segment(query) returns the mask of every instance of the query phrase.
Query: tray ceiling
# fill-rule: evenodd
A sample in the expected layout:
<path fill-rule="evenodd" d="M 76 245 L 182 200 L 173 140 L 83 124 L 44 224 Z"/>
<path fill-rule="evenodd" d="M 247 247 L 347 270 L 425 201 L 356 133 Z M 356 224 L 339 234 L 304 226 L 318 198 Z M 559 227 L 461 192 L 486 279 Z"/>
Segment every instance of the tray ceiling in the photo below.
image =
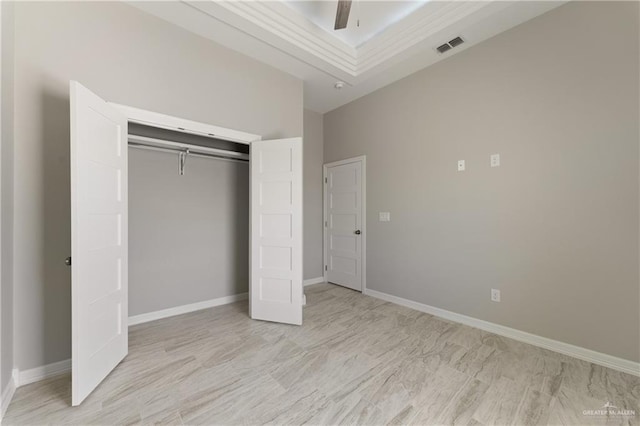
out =
<path fill-rule="evenodd" d="M 426 4 L 428 0 L 412 1 L 363 1 L 353 0 L 348 25 L 344 30 L 334 31 L 334 27 L 337 5 L 337 1 L 318 1 L 296 0 L 294 1 L 286 1 L 285 4 L 294 9 L 310 21 L 326 31 L 331 35 L 350 46 L 355 48 L 381 33 L 394 23 L 400 21 Z"/>
<path fill-rule="evenodd" d="M 348 27 L 344 30 L 333 31 L 336 1 L 198 1 L 182 0 L 166 2 L 129 2 L 134 6 L 200 35 L 296 76 L 304 81 L 305 107 L 322 113 L 327 112 L 454 54 L 561 5 L 562 1 L 353 1 Z M 465 40 L 464 44 L 443 54 L 438 53 L 434 48 L 458 36 Z M 336 81 L 345 82 L 342 90 L 334 90 Z M 360 27 L 355 24 L 359 17 Z"/>

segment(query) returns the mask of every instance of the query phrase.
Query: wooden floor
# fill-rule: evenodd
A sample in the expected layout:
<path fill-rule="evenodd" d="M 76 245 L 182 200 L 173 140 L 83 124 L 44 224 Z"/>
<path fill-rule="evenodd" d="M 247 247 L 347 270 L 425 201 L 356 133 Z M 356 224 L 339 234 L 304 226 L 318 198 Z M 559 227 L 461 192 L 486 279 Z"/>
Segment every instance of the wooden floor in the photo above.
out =
<path fill-rule="evenodd" d="M 327 284 L 306 287 L 307 301 L 302 328 L 249 320 L 246 303 L 238 303 L 135 326 L 130 329 L 130 354 L 80 407 L 70 408 L 70 375 L 60 377 L 18 388 L 3 424 L 218 424 L 229 425 L 252 424 L 444 424 L 487 425 L 498 424 L 639 424 L 640 379 L 448 321 Z M 635 409 L 637 416 L 585 417 L 583 410 L 598 410 L 609 401 L 620 409 Z"/>

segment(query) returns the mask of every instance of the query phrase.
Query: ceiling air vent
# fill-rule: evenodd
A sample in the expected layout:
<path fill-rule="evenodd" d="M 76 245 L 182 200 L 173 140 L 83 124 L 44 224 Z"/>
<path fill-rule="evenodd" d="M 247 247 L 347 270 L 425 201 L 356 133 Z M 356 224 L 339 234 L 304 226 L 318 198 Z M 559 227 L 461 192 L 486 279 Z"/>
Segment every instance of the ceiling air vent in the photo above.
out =
<path fill-rule="evenodd" d="M 446 43 L 441 45 L 436 48 L 437 51 L 442 54 L 453 48 L 458 46 L 464 43 L 464 40 L 460 37 L 459 36 Z"/>
<path fill-rule="evenodd" d="M 449 41 L 449 45 L 452 47 L 456 47 L 465 42 L 464 41 L 461 37 L 457 37 Z"/>
<path fill-rule="evenodd" d="M 448 44 L 446 43 L 442 45 L 438 47 L 437 48 L 437 49 L 439 53 L 443 53 L 451 49 L 451 46 Z"/>

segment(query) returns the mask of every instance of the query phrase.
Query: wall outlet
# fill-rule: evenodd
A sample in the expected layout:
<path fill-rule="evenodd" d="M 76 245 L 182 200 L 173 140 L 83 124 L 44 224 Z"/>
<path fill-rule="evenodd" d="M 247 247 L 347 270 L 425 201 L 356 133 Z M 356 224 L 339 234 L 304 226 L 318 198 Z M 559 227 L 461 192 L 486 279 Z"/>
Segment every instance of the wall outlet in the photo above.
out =
<path fill-rule="evenodd" d="M 464 171 L 466 167 L 465 164 L 465 160 L 459 160 L 457 164 L 457 170 L 460 171 Z"/>
<path fill-rule="evenodd" d="M 493 167 L 499 167 L 500 165 L 500 155 L 498 154 L 492 154 L 490 157 L 490 166 Z"/>
<path fill-rule="evenodd" d="M 499 302 L 501 301 L 501 297 L 500 290 L 495 289 L 491 289 L 491 300 L 494 302 Z"/>
<path fill-rule="evenodd" d="M 390 212 L 379 212 L 379 221 L 382 222 L 389 222 L 390 220 Z"/>

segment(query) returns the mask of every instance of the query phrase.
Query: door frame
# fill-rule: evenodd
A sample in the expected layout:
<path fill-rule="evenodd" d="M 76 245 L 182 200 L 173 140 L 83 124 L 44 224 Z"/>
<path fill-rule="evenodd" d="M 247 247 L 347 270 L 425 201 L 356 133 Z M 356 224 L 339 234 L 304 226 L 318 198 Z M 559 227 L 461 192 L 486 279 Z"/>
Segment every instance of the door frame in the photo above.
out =
<path fill-rule="evenodd" d="M 107 101 L 107 104 L 111 106 L 123 114 L 126 118 L 128 123 L 135 123 L 157 128 L 165 129 L 184 133 L 230 141 L 247 145 L 250 147 L 253 142 L 262 141 L 262 136 L 200 122 L 195 121 L 139 108 Z M 249 262 L 251 267 L 251 244 L 249 250 Z M 249 300 L 251 297 L 251 281 L 249 281 Z M 251 231 L 251 216 L 248 225 Z M 248 199 L 251 200 L 251 188 Z M 127 321 L 126 328 L 130 326 L 129 321 Z M 130 317 L 127 312 L 127 319 Z M 129 136 L 128 130 L 126 135 Z"/>
<path fill-rule="evenodd" d="M 323 164 L 323 277 L 325 282 L 327 282 L 328 274 L 327 268 L 328 254 L 327 233 L 328 229 L 327 224 L 328 219 L 327 214 L 327 186 L 328 168 L 346 164 L 360 162 L 361 164 L 362 197 L 361 204 L 362 209 L 361 226 L 362 233 L 361 236 L 361 262 L 362 294 L 366 294 L 366 240 L 367 236 L 366 223 L 366 155 L 359 156 Z"/>
<path fill-rule="evenodd" d="M 127 119 L 128 123 L 134 123 L 181 132 L 235 142 L 251 146 L 255 142 L 260 142 L 264 140 L 261 135 L 253 134 L 200 122 L 190 120 L 151 111 L 111 102 L 107 102 L 108 104 L 124 114 Z M 251 316 L 252 284 L 252 246 L 250 243 L 249 252 L 249 257 L 250 275 L 248 292 L 250 304 L 249 309 L 249 313 Z M 303 275 L 301 274 L 300 280 L 302 288 L 303 306 L 304 304 L 304 284 Z M 252 230 L 252 215 L 250 214 L 249 222 L 250 238 Z M 253 197 L 251 184 L 249 195 L 250 205 Z M 300 163 L 300 173 L 304 174 L 304 163 Z M 302 235 L 302 240 L 301 249 L 304 250 L 304 238 Z M 304 228 L 302 223 L 301 232 L 303 232 Z"/>
<path fill-rule="evenodd" d="M 254 141 L 258 141 L 262 140 L 262 136 L 248 133 L 232 129 L 225 128 L 168 115 L 151 111 L 111 102 L 106 102 L 121 112 L 127 117 L 127 121 L 148 126 L 208 137 L 250 145 Z"/>

